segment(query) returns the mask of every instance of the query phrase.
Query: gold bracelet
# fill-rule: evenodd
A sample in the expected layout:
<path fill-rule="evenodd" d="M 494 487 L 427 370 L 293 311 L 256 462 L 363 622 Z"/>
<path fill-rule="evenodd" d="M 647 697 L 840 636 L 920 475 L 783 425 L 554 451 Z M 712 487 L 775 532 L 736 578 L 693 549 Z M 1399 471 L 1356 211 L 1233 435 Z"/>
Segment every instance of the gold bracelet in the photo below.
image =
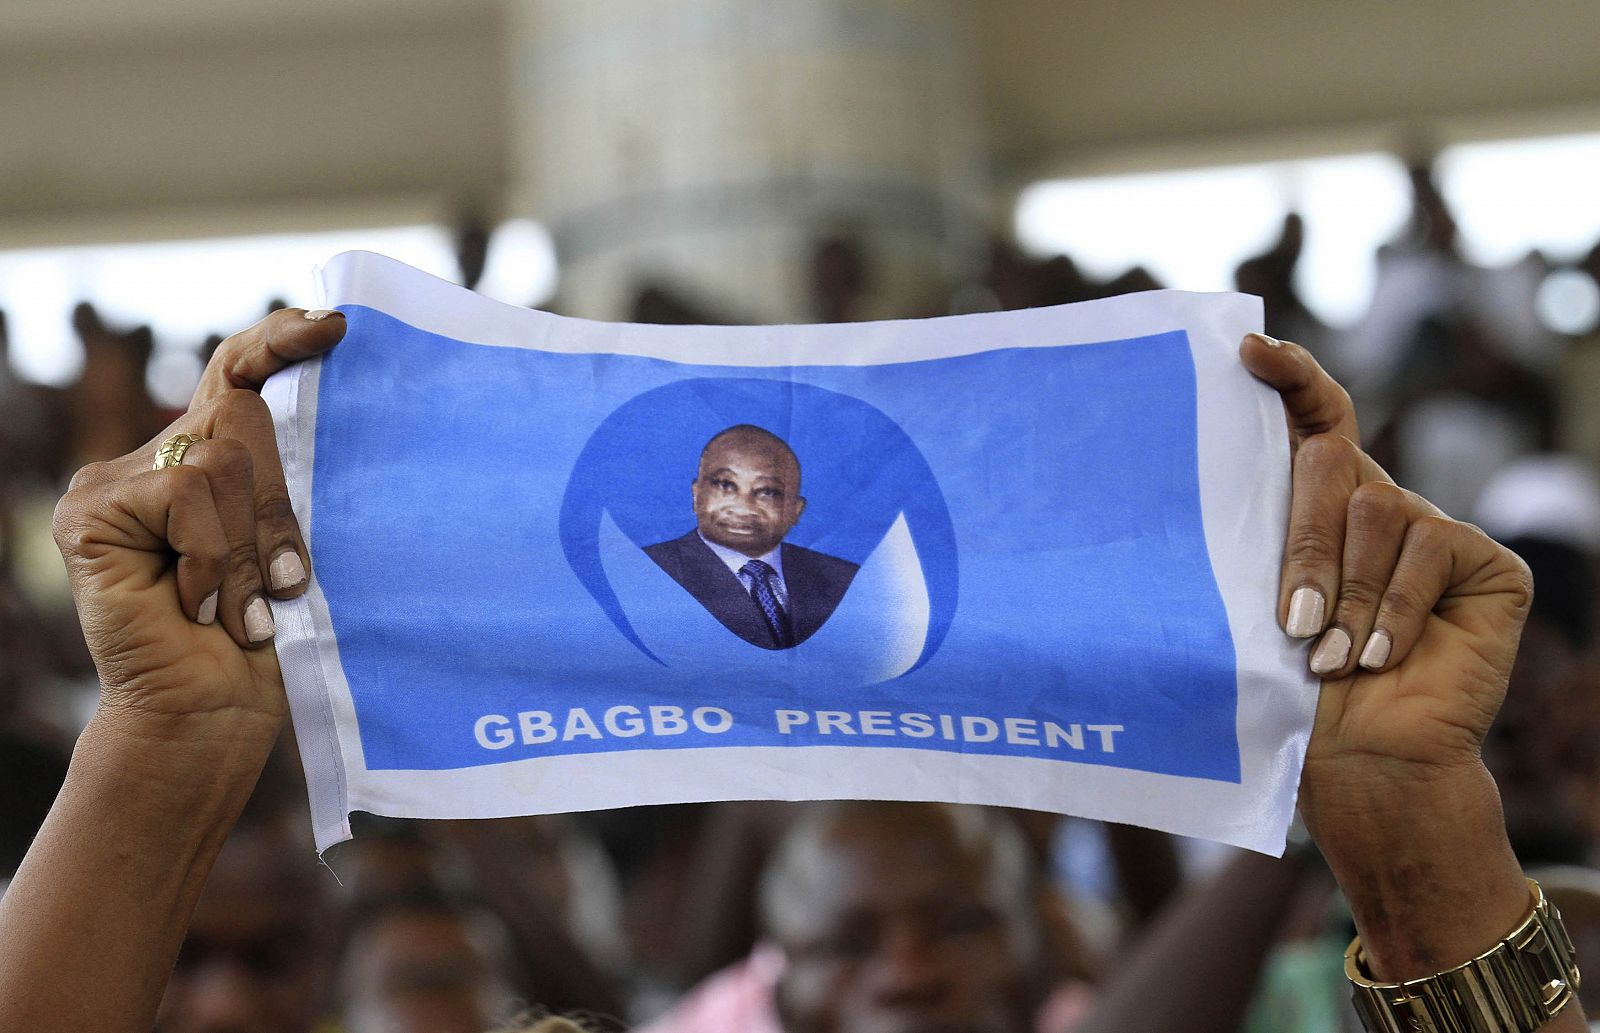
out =
<path fill-rule="evenodd" d="M 1367 970 L 1358 936 L 1345 952 L 1345 973 L 1353 987 L 1353 1001 L 1368 1033 L 1532 1033 L 1558 1014 L 1576 994 L 1580 979 L 1574 950 L 1557 910 L 1534 879 L 1527 879 L 1533 906 L 1516 928 L 1491 949 L 1461 965 L 1438 974 L 1397 983 L 1375 983 Z"/>

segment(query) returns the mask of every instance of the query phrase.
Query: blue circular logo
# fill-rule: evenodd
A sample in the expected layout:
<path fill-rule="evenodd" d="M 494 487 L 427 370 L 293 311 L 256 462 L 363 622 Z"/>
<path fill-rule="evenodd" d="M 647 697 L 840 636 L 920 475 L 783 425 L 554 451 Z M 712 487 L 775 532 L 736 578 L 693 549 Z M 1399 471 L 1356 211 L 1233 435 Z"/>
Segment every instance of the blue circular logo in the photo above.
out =
<path fill-rule="evenodd" d="M 872 667 L 874 681 L 907 673 L 927 662 L 939 648 L 954 616 L 958 589 L 956 542 L 948 507 L 926 459 L 899 424 L 863 400 L 813 385 L 759 377 L 686 379 L 644 392 L 615 409 L 594 431 L 576 461 L 562 500 L 560 539 L 570 568 L 620 633 L 651 659 L 676 667 L 670 646 L 681 634 L 653 634 L 644 626 L 691 595 L 724 625 L 714 631 L 717 649 L 827 652 L 852 635 L 858 644 L 898 653 L 899 659 Z M 747 577 L 734 580 L 739 558 L 699 534 L 692 491 L 702 451 L 713 438 L 734 427 L 757 428 L 787 445 L 799 464 L 803 512 L 783 537 L 779 553 L 786 598 L 774 617 L 773 597 Z"/>

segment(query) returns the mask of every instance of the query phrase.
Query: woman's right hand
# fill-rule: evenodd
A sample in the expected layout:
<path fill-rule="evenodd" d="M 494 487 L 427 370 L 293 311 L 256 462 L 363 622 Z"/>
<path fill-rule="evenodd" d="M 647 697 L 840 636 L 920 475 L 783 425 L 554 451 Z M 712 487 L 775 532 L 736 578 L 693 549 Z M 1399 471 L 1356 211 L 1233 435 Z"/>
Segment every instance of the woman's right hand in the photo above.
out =
<path fill-rule="evenodd" d="M 339 313 L 280 310 L 224 342 L 207 368 L 190 409 L 143 449 L 80 470 L 56 510 L 53 530 L 66 565 L 87 644 L 101 678 L 101 714 L 136 721 L 147 735 L 195 731 L 194 722 L 226 717 L 275 736 L 287 708 L 276 658 L 270 647 L 274 627 L 265 597 L 290 598 L 303 592 L 308 582 L 309 557 L 289 502 L 269 409 L 257 393 L 267 377 L 288 365 L 324 353 L 343 337 L 345 321 Z M 177 467 L 151 469 L 157 450 L 169 436 L 184 433 L 200 436 Z"/>

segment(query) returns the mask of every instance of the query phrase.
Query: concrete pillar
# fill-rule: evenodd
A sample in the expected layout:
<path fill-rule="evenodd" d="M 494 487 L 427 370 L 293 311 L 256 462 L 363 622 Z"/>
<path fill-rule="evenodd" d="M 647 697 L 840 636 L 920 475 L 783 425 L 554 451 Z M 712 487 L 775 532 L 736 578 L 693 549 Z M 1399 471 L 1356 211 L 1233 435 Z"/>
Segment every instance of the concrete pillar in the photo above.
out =
<path fill-rule="evenodd" d="M 642 280 L 664 280 L 743 319 L 799 322 L 815 318 L 807 281 L 812 246 L 820 236 L 840 230 L 860 236 L 872 267 L 874 308 L 858 316 L 927 314 L 940 290 L 977 258 L 986 157 L 978 127 L 974 43 L 962 0 L 514 0 L 514 163 L 519 180 L 514 201 L 551 228 L 561 269 L 558 303 L 569 314 L 618 319 Z"/>

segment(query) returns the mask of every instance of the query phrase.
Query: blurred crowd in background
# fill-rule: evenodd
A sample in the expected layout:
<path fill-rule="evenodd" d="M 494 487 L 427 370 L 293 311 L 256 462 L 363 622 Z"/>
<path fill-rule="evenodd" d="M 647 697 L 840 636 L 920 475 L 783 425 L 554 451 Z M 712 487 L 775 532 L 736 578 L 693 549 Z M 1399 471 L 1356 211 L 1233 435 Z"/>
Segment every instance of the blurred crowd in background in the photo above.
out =
<path fill-rule="evenodd" d="M 1238 855 L 1142 830 L 1042 814 L 883 805 L 690 804 L 482 823 L 358 819 L 355 837 L 313 868 L 298 759 L 286 741 L 208 888 L 163 1013 L 165 1030 L 481 1031 L 530 1002 L 590 1016 L 596 1027 L 722 1031 L 808 1031 L 1110 1028 L 1131 995 L 1186 1001 L 1178 1028 L 1327 1032 L 1352 1028 L 1340 961 L 1351 932 L 1331 878 L 1311 852 L 1293 848 L 1283 861 Z M 1292 214 L 1275 243 L 1236 268 L 1237 288 L 1264 298 L 1267 332 L 1306 345 L 1352 392 L 1369 449 L 1399 481 L 1514 547 L 1533 567 L 1538 590 L 1509 697 L 1489 747 L 1520 858 L 1559 903 L 1582 950 L 1600 951 L 1600 663 L 1596 647 L 1595 566 L 1600 540 L 1600 331 L 1569 337 L 1535 318 L 1534 295 L 1549 266 L 1539 258 L 1494 271 L 1469 264 L 1458 247 L 1455 221 L 1426 167 L 1413 170 L 1414 210 L 1405 231 L 1379 252 L 1372 308 L 1355 326 L 1335 331 L 1318 320 L 1294 286 L 1304 230 Z M 62 780 L 71 743 L 94 707 L 95 683 L 49 532 L 53 504 L 78 466 L 146 448 L 176 414 L 149 394 L 150 329 L 110 324 L 87 298 L 72 313 L 85 360 L 77 381 L 59 388 L 27 383 L 7 370 L 4 314 L 0 317 L 0 882 L 12 873 Z M 1108 282 L 1086 276 L 1068 255 L 1040 259 L 999 238 L 974 282 L 928 285 L 923 311 L 886 312 L 876 301 L 872 250 L 848 233 L 820 233 L 807 266 L 813 319 L 826 322 L 1065 304 L 1164 286 L 1138 267 Z M 640 283 L 629 314 L 633 321 L 694 324 L 739 320 L 739 299 L 687 296 L 666 283 Z M 1175 943 L 1227 959 L 1232 981 L 1169 968 L 1151 980 L 1144 965 Z M 495 227 L 469 223 L 457 233 L 460 283 L 476 284 Z M 1600 284 L 1600 243 L 1576 267 Z M 987 1020 L 940 1025 L 960 1007 Z M 194 346 L 204 359 L 231 327 Z"/>

